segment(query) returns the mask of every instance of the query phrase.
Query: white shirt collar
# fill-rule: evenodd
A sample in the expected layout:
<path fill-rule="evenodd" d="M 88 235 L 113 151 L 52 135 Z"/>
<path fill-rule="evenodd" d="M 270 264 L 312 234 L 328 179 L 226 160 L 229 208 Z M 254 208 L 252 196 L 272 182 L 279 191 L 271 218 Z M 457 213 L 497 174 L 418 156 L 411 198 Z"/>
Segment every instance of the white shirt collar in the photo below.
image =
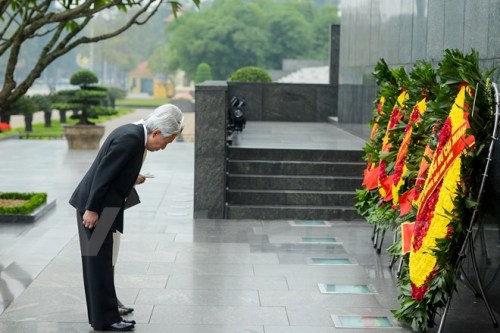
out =
<path fill-rule="evenodd" d="M 144 131 L 144 145 L 146 148 L 147 144 L 147 130 L 144 124 L 143 120 L 138 121 L 133 123 L 138 125 L 141 124 L 142 124 Z"/>

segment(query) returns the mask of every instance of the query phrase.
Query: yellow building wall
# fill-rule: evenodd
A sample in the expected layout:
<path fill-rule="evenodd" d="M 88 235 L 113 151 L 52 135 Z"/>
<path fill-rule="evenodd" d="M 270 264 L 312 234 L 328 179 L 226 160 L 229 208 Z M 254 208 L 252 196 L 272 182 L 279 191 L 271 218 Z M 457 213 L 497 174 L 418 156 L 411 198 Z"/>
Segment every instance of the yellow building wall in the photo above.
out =
<path fill-rule="evenodd" d="M 154 80 L 153 91 L 153 96 L 156 98 L 163 98 L 172 97 L 174 94 L 174 87 L 173 83 L 164 81 Z"/>

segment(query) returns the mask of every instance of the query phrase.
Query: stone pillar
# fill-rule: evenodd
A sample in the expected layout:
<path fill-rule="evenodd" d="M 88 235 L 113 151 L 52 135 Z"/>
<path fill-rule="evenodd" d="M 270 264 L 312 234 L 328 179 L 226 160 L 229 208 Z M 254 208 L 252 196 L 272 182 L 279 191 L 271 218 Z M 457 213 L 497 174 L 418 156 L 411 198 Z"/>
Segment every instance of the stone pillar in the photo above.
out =
<path fill-rule="evenodd" d="M 338 85 L 339 81 L 339 62 L 340 40 L 340 24 L 331 24 L 330 41 L 330 74 L 329 83 L 334 85 Z"/>
<path fill-rule="evenodd" d="M 224 216 L 225 194 L 225 180 L 226 164 L 225 160 L 226 138 L 227 94 L 227 83 L 224 81 L 206 81 L 201 84 L 197 85 L 195 89 L 195 164 L 194 187 L 194 206 L 193 215 L 195 219 L 222 219 Z"/>

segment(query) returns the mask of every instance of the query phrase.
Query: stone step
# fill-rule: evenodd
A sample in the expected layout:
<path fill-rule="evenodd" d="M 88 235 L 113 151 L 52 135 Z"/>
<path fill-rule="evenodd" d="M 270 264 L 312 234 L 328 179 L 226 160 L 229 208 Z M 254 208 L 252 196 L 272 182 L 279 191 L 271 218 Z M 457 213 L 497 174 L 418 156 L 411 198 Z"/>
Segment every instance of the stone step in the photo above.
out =
<path fill-rule="evenodd" d="M 296 206 L 354 206 L 355 191 L 313 191 L 297 190 L 293 191 L 273 190 L 236 190 L 230 189 L 227 193 L 227 202 L 230 204 L 251 205 Z"/>
<path fill-rule="evenodd" d="M 355 209 L 351 206 L 276 206 L 254 205 L 227 205 L 227 218 L 232 219 L 246 219 L 269 220 L 333 220 L 356 221 L 365 221 L 357 213 Z"/>
<path fill-rule="evenodd" d="M 355 162 L 362 162 L 363 160 L 364 152 L 360 150 L 330 150 L 294 149 L 285 149 L 273 148 L 269 149 L 261 148 L 252 148 L 230 147 L 228 155 L 230 160 L 255 160 L 294 161 L 337 162 L 335 161 Z"/>
<path fill-rule="evenodd" d="M 235 174 L 228 174 L 228 181 L 227 186 L 231 189 L 260 189 L 275 190 L 279 189 L 284 190 L 316 190 L 323 191 L 327 190 L 342 191 L 353 191 L 354 189 L 361 188 L 362 181 L 362 177 L 349 176 L 306 176 L 284 175 L 257 175 Z"/>
<path fill-rule="evenodd" d="M 311 176 L 315 175 L 324 176 L 350 176 L 359 177 L 363 175 L 363 171 L 366 166 L 365 162 L 322 162 L 300 161 L 250 160 L 228 160 L 228 174 L 251 174 L 260 175 L 264 174 L 271 175 L 278 175 Z"/>

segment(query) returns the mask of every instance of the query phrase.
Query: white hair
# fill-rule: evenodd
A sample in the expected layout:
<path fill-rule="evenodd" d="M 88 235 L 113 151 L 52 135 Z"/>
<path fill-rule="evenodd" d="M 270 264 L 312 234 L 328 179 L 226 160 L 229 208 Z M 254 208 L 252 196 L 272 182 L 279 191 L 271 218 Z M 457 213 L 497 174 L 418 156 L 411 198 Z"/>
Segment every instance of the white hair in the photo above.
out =
<path fill-rule="evenodd" d="M 162 135 L 165 137 L 172 135 L 177 135 L 181 133 L 183 129 L 184 124 L 184 117 L 180 109 L 176 106 L 172 104 L 165 104 L 158 107 L 149 115 L 145 118 L 143 122 L 149 134 L 155 129 L 159 129 Z"/>

